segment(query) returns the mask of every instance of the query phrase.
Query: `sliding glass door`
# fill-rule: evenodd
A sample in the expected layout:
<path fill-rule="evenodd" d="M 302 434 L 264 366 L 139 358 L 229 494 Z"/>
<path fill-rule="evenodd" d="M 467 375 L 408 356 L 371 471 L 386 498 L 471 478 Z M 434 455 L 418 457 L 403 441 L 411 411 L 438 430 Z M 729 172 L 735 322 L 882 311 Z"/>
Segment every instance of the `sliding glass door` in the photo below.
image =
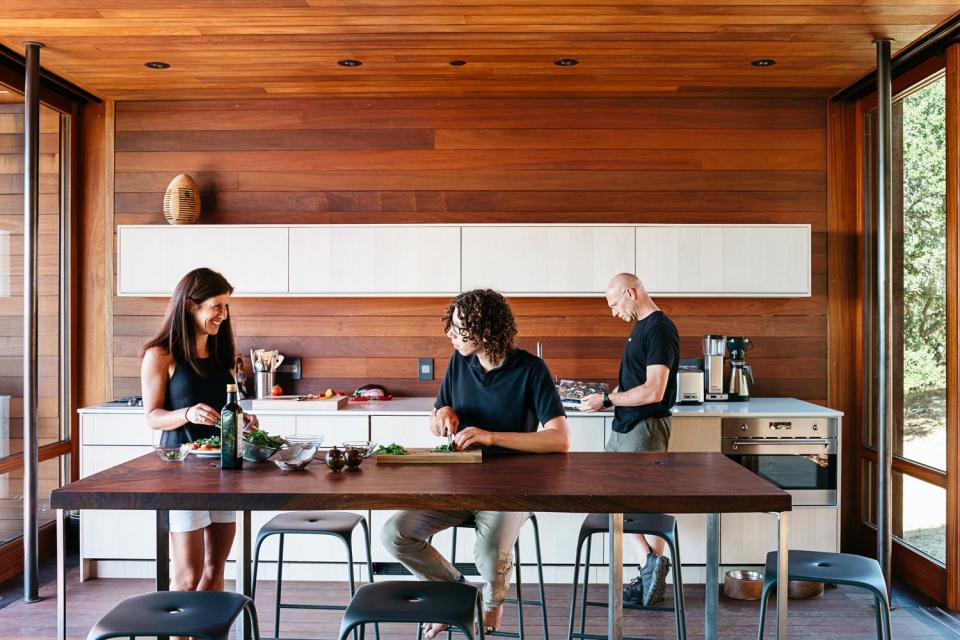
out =
<path fill-rule="evenodd" d="M 947 262 L 946 169 L 947 165 L 945 75 L 939 72 L 895 95 L 893 107 L 892 228 L 892 346 L 888 358 L 892 383 L 890 403 L 893 420 L 893 558 L 894 576 L 920 589 L 942 602 L 946 601 L 947 563 L 947 510 L 948 429 L 957 429 L 947 421 L 947 334 L 958 329 L 947 325 Z M 872 240 L 877 218 L 871 161 L 876 133 L 876 109 L 865 114 L 865 236 L 867 240 L 867 312 L 865 316 L 867 351 L 874 354 L 878 338 L 875 331 L 877 316 Z M 876 525 L 877 422 L 873 418 L 878 400 L 869 391 L 876 388 L 877 368 L 868 358 L 865 380 L 867 395 L 861 454 L 862 518 L 863 524 Z"/>
<path fill-rule="evenodd" d="M 0 514 L 0 582 L 18 572 L 22 557 L 20 544 L 23 522 L 23 337 L 24 319 L 23 279 L 24 97 L 14 89 L 0 84 L 0 346 Z M 40 187 L 38 300 L 39 304 L 39 423 L 38 522 L 42 526 L 54 519 L 47 506 L 50 492 L 65 481 L 65 462 L 69 453 L 69 388 L 65 383 L 69 360 L 65 355 L 66 293 L 70 288 L 63 286 L 67 274 L 69 227 L 67 219 L 70 189 L 65 186 L 69 176 L 69 139 L 71 117 L 46 105 L 40 105 Z"/>

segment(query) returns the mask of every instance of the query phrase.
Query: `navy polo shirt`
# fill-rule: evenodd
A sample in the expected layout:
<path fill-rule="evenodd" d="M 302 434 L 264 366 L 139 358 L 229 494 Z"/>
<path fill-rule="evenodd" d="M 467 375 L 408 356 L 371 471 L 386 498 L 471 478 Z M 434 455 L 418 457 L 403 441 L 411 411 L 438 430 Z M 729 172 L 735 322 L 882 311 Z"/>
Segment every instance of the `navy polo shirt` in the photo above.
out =
<path fill-rule="evenodd" d="M 539 425 L 565 413 L 550 372 L 544 361 L 523 349 L 516 349 L 507 356 L 499 367 L 485 373 L 476 355 L 465 357 L 455 350 L 448 364 L 435 404 L 436 409 L 449 405 L 457 414 L 461 429 L 472 426 L 495 432 L 536 432 Z"/>

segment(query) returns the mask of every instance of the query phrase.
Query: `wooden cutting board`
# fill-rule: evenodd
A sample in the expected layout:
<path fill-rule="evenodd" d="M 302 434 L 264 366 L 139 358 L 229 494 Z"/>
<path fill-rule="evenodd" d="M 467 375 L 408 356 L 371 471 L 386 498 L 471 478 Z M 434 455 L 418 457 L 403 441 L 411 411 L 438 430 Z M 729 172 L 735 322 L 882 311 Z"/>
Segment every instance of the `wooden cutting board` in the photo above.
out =
<path fill-rule="evenodd" d="M 348 403 L 348 396 L 342 395 L 329 398 L 309 399 L 298 400 L 299 396 L 281 396 L 252 400 L 252 410 L 260 410 L 325 411 L 335 411 L 346 407 Z"/>
<path fill-rule="evenodd" d="M 437 452 L 427 448 L 408 448 L 406 455 L 374 454 L 375 461 L 379 464 L 385 463 L 396 464 L 452 463 L 482 463 L 482 453 L 480 449 L 471 449 L 466 451 L 446 452 Z"/>

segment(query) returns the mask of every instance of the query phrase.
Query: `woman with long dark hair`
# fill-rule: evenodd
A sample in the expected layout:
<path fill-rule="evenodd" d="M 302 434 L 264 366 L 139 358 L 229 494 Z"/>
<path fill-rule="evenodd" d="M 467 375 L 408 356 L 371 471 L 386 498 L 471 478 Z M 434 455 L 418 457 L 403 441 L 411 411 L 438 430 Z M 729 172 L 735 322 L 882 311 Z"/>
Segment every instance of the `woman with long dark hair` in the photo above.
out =
<path fill-rule="evenodd" d="M 220 409 L 226 402 L 226 385 L 234 382 L 235 344 L 229 315 L 229 299 L 234 287 L 220 274 L 208 268 L 198 268 L 186 274 L 175 287 L 159 332 L 144 346 L 141 373 L 142 395 L 147 424 L 150 428 L 162 431 L 161 444 L 181 444 L 220 434 L 217 425 Z M 170 511 L 171 548 L 173 555 L 173 590 L 223 590 L 224 568 L 235 534 L 235 513 L 223 511 Z"/>

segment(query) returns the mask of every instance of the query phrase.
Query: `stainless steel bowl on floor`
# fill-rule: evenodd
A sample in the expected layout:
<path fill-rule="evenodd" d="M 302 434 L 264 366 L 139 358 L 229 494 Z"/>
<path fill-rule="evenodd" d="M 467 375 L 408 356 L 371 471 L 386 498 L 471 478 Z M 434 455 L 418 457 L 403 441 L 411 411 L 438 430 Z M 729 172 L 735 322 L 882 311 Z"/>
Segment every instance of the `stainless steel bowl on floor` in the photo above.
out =
<path fill-rule="evenodd" d="M 732 570 L 725 573 L 723 590 L 725 596 L 735 599 L 742 600 L 759 600 L 761 595 L 763 580 L 763 576 L 761 572 L 746 570 Z"/>

